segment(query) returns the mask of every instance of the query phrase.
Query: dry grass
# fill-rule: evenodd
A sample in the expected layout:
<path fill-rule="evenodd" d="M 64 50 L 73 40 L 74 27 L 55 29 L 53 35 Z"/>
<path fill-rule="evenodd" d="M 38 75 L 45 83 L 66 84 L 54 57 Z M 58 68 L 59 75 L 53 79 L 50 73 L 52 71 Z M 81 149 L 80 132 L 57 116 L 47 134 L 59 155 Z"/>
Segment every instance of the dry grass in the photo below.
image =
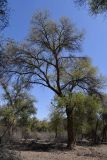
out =
<path fill-rule="evenodd" d="M 74 150 L 72 151 L 61 151 L 55 150 L 47 152 L 29 151 L 23 151 L 22 150 L 21 155 L 23 159 L 24 160 L 107 160 L 107 146 L 105 145 L 100 145 L 102 146 L 92 147 L 88 147 L 76 146 Z"/>

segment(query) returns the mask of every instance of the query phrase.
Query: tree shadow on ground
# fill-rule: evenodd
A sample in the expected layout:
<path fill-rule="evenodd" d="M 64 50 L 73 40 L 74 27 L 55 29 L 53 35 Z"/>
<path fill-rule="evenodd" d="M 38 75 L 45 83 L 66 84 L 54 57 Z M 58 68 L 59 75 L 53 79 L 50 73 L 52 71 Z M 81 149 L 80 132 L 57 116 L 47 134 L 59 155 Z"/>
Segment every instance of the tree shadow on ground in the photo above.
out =
<path fill-rule="evenodd" d="M 64 143 L 58 143 L 50 142 L 52 143 L 48 142 L 40 142 L 30 141 L 32 142 L 27 143 L 29 142 L 22 142 L 24 143 L 16 142 L 18 143 L 13 143 L 13 148 L 18 151 L 35 151 L 46 152 L 58 150 L 61 151 L 66 150 L 66 144 Z"/>
<path fill-rule="evenodd" d="M 47 152 L 58 151 L 62 151 L 69 150 L 66 148 L 67 144 L 65 143 L 50 142 L 44 141 L 39 141 L 32 140 L 28 141 L 19 141 L 13 142 L 11 146 L 13 146 L 11 147 L 18 151 L 32 151 Z M 94 143 L 94 145 L 87 142 L 88 143 L 84 142 L 78 142 L 76 143 L 78 146 L 89 147 L 96 146 Z M 74 148 L 75 150 L 75 147 Z"/>

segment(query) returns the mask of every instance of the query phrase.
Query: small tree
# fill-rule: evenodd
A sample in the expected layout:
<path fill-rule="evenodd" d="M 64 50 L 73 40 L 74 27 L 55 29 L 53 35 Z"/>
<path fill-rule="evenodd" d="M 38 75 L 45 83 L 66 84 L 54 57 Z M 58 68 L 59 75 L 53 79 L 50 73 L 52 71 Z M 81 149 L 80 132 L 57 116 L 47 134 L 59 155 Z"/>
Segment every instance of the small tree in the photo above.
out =
<path fill-rule="evenodd" d="M 50 117 L 50 127 L 55 133 L 55 138 L 59 137 L 58 136 L 58 132 L 59 133 L 64 130 L 63 122 L 64 118 L 64 116 L 63 112 L 60 112 L 58 107 L 56 106 L 57 107 L 53 106 L 52 110 L 51 108 Z"/>
<path fill-rule="evenodd" d="M 21 84 L 17 83 L 10 86 L 9 84 L 4 82 L 5 81 L 1 81 L 1 85 L 2 87 L 4 92 L 3 97 L 4 101 L 4 105 L 0 107 L 0 120 L 6 127 L 6 128 L 2 135 L 1 134 L 1 138 L 5 136 L 6 133 L 11 131 L 13 127 L 18 126 L 26 126 L 28 125 L 28 121 L 30 117 L 31 116 L 35 114 L 36 114 L 36 108 L 34 107 L 34 103 L 35 101 L 30 97 Z"/>

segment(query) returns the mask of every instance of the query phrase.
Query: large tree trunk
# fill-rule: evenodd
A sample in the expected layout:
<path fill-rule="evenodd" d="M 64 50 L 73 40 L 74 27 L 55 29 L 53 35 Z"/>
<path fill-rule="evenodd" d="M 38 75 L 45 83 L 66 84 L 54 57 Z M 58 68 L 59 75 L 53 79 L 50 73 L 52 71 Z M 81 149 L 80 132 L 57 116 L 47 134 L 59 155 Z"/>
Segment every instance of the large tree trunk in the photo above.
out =
<path fill-rule="evenodd" d="M 74 128 L 73 115 L 73 109 L 67 106 L 66 107 L 67 121 L 67 132 L 68 136 L 67 147 L 68 149 L 72 149 L 74 146 L 75 142 L 75 138 L 74 135 L 75 137 L 74 132 Z"/>

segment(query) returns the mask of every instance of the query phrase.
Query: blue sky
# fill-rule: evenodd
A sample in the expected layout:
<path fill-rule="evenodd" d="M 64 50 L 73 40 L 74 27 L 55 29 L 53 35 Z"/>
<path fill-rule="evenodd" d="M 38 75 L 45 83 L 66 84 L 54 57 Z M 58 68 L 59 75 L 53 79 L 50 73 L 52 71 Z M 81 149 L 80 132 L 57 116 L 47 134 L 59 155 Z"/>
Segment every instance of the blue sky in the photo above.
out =
<path fill-rule="evenodd" d="M 5 29 L 4 35 L 7 39 L 7 37 L 15 39 L 17 41 L 22 41 L 26 38 L 28 33 L 30 29 L 30 23 L 32 15 L 38 10 L 49 10 L 52 16 L 52 18 L 57 20 L 62 16 L 66 16 L 70 18 L 76 26 L 79 29 L 84 31 L 85 35 L 83 43 L 83 49 L 81 53 L 79 54 L 83 55 L 87 55 L 91 57 L 94 65 L 98 67 L 100 71 L 103 75 L 107 76 L 107 67 L 106 69 L 107 63 L 107 19 L 104 15 L 100 15 L 96 17 L 92 16 L 89 16 L 88 10 L 84 8 L 79 8 L 75 6 L 72 2 L 72 0 L 9 0 L 9 6 L 11 10 L 10 17 L 10 22 L 9 27 Z M 34 86 L 31 92 L 36 98 L 38 102 L 37 104 L 38 112 L 37 116 L 38 118 L 43 119 L 47 117 L 49 113 L 49 109 L 50 101 L 54 95 L 52 91 L 43 87 L 39 86 Z"/>

